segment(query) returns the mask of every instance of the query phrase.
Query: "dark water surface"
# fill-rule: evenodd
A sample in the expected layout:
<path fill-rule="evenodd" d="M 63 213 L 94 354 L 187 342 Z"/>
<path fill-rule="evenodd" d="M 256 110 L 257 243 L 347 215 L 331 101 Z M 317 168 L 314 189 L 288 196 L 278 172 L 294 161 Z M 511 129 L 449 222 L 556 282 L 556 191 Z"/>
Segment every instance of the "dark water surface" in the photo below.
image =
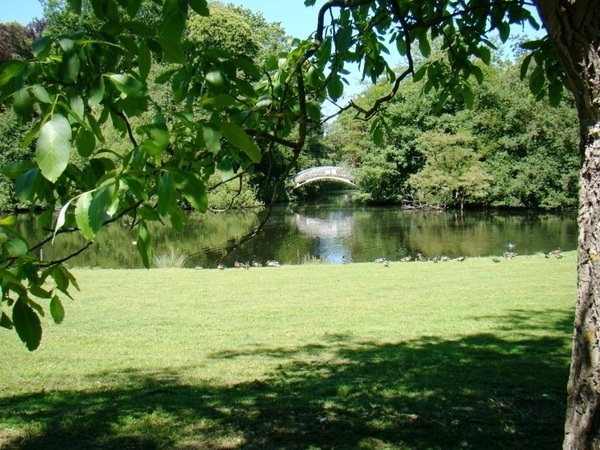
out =
<path fill-rule="evenodd" d="M 263 263 L 273 258 L 284 264 L 301 264 L 316 257 L 330 263 L 340 263 L 344 255 L 349 262 L 366 262 L 382 256 L 392 261 L 419 253 L 431 258 L 436 255 L 446 255 L 453 258 L 461 255 L 472 256 L 500 255 L 507 251 L 509 243 L 517 245 L 513 250 L 523 255 L 549 251 L 561 247 L 564 251 L 576 249 L 578 231 L 575 211 L 556 213 L 541 212 L 471 211 L 426 211 L 404 210 L 398 207 L 365 206 L 351 203 L 351 193 L 342 193 L 310 202 L 277 206 L 262 233 L 232 253 L 224 257 L 226 249 L 237 239 L 257 225 L 265 211 L 230 212 L 222 214 L 192 214 L 181 235 L 168 226 L 157 225 L 150 227 L 155 257 L 173 254 L 187 256 L 184 267 L 215 267 L 220 261 L 231 266 L 235 261 L 246 262 L 255 260 Z M 135 268 L 142 267 L 141 260 L 132 242 L 136 240 L 136 232 L 121 224 L 115 223 L 100 232 L 94 244 L 85 252 L 68 263 L 72 267 Z M 43 249 L 43 258 L 49 260 L 59 259 L 81 247 L 84 241 L 75 236 L 59 235 L 53 245 L 48 244 Z M 31 238 L 37 235 L 35 218 L 20 216 L 19 221 L 22 233 Z"/>

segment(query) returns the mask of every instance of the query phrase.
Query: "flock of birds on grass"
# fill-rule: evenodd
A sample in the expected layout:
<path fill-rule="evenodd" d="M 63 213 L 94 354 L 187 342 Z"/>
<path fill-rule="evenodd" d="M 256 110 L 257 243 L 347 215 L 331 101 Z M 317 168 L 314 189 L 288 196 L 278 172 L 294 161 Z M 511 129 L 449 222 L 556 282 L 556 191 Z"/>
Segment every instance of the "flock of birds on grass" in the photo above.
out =
<path fill-rule="evenodd" d="M 399 260 L 400 262 L 421 261 L 431 261 L 420 253 L 419 252 L 415 258 L 409 255 Z M 511 243 L 507 245 L 511 251 L 504 252 L 502 256 L 504 260 L 511 260 L 519 254 L 513 251 L 516 245 Z M 555 257 L 557 259 L 562 259 L 563 257 L 560 246 L 558 248 L 549 252 L 543 252 L 545 258 Z M 437 255 L 430 259 L 434 263 L 451 261 L 453 259 L 445 255 L 441 256 Z M 381 257 L 374 260 L 375 263 L 379 263 L 386 267 L 388 267 L 390 263 L 385 257 Z M 460 256 L 454 259 L 455 261 L 462 262 L 466 260 L 468 256 Z M 491 257 L 493 263 L 500 263 L 502 260 L 496 257 Z M 346 264 L 347 262 L 344 256 L 342 259 L 342 264 Z M 528 259 L 531 255 L 524 256 Z"/>
<path fill-rule="evenodd" d="M 247 270 L 251 267 L 259 268 L 264 266 L 259 262 L 255 261 L 243 263 L 236 261 L 233 267 L 235 268 Z M 274 260 L 268 260 L 266 264 L 267 267 L 281 267 L 281 262 Z M 216 268 L 220 270 L 224 270 L 228 267 L 223 264 L 219 264 Z M 198 270 L 202 270 L 202 266 L 196 266 L 195 269 Z"/>
<path fill-rule="evenodd" d="M 400 262 L 420 261 L 422 262 L 431 261 L 434 263 L 451 261 L 453 259 L 445 255 L 441 256 L 437 255 L 430 259 L 429 259 L 420 253 L 418 253 L 415 258 L 409 255 L 400 259 Z M 247 270 L 251 267 L 262 267 L 263 265 L 256 261 L 241 263 L 236 261 L 233 267 Z M 513 251 L 517 244 L 508 244 L 509 251 L 506 251 L 502 256 L 504 260 L 511 260 L 519 254 Z M 560 246 L 558 248 L 549 252 L 543 252 L 545 258 L 554 257 L 561 260 L 563 257 Z M 374 262 L 386 267 L 390 266 L 390 261 L 383 257 L 381 257 L 374 260 Z M 281 263 L 275 260 L 269 260 L 266 264 L 267 267 L 280 267 Z M 455 261 L 462 262 L 466 260 L 468 256 L 461 256 L 454 258 Z M 223 264 L 220 264 L 216 267 L 220 270 L 224 270 L 228 267 Z M 502 260 L 496 257 L 491 258 L 494 263 L 500 263 Z M 348 264 L 348 262 L 344 256 L 342 256 L 341 264 Z M 195 270 L 202 270 L 202 267 L 196 265 Z M 526 255 L 528 259 L 531 255 Z"/>

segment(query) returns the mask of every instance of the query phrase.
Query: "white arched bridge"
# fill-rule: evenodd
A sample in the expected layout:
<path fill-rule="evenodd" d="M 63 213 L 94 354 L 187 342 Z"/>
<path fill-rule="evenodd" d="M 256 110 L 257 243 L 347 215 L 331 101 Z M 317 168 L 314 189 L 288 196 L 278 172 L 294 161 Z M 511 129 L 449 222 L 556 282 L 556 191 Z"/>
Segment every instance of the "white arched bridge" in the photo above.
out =
<path fill-rule="evenodd" d="M 330 180 L 343 182 L 351 185 L 357 188 L 352 171 L 348 168 L 333 166 L 319 166 L 304 170 L 296 174 L 292 179 L 294 184 L 293 189 L 298 188 L 306 184 L 321 180 Z"/>

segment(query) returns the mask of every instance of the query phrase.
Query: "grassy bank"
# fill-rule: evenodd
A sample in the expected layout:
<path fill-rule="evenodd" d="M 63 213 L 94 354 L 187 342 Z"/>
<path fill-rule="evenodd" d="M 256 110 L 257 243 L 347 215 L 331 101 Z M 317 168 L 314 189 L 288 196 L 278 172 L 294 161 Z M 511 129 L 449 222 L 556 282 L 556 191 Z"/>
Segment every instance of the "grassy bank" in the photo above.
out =
<path fill-rule="evenodd" d="M 493 263 L 489 257 L 462 262 L 369 264 L 214 270 L 163 269 L 146 271 L 75 270 L 82 291 L 73 302 L 66 300 L 67 319 L 60 327 L 47 322 L 40 350 L 29 354 L 13 332 L 3 332 L 0 392 L 0 447 L 24 449 L 127 448 L 153 449 L 258 448 L 473 449 L 558 448 L 561 441 L 573 311 L 576 292 L 575 253 L 568 253 L 560 260 L 537 256 Z"/>

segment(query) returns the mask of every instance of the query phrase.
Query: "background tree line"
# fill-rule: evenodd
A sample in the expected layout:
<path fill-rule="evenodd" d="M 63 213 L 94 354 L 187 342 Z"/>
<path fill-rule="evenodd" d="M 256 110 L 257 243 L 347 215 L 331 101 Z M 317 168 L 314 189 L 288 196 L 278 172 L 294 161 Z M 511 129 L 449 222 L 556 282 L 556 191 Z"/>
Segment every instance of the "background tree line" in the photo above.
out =
<path fill-rule="evenodd" d="M 485 74 L 482 84 L 472 83 L 473 105 L 452 98 L 441 105 L 435 92 L 423 93 L 425 81 L 406 80 L 375 122 L 384 125 L 381 142 L 373 143 L 370 131 L 373 123 L 356 118 L 355 113 L 348 111 L 326 128 L 317 127 L 309 135 L 308 141 L 293 170 L 298 171 L 317 165 L 339 164 L 355 168 L 360 191 L 355 200 L 372 203 L 400 204 L 421 207 L 486 207 L 560 208 L 577 206 L 579 161 L 576 111 L 571 97 L 563 98 L 557 108 L 536 100 L 519 74 L 522 58 L 515 61 L 505 56 L 501 48 L 492 54 L 493 64 L 480 67 Z M 237 57 L 248 57 L 261 67 L 284 49 L 289 49 L 290 38 L 280 24 L 267 22 L 260 13 L 230 4 L 212 2 L 210 17 L 192 15 L 186 29 L 186 38 L 190 46 L 222 49 Z M 275 144 L 249 176 L 229 183 L 222 182 L 234 176 L 233 167 L 212 175 L 209 185 L 209 206 L 215 209 L 256 206 L 270 201 L 276 183 L 292 156 L 291 149 Z M 76 25 L 78 18 L 58 0 L 47 4 L 44 18 L 25 26 L 16 23 L 0 25 L 0 63 L 13 57 L 24 59 L 29 56 L 31 42 L 45 32 L 58 34 Z M 21 147 L 27 129 L 19 124 L 16 116 L 10 109 L 0 111 L 0 165 L 23 159 L 33 159 L 32 145 Z M 13 193 L 13 183 L 0 173 L 0 211 L 26 206 Z M 390 83 L 384 80 L 367 88 L 353 100 L 358 104 L 368 105 L 390 88 Z M 106 126 L 105 131 L 112 144 L 111 149 L 123 153 L 128 145 L 126 133 Z M 145 23 L 151 28 L 159 22 L 160 10 L 153 2 L 142 2 Z M 164 84 L 149 83 L 149 88 L 158 103 L 169 103 Z M 101 28 L 101 22 L 90 12 L 84 26 L 90 30 Z M 298 195 L 314 195 L 328 185 L 307 185 Z M 156 62 L 151 70 L 156 74 L 168 69 L 170 63 Z M 289 191 L 280 190 L 278 200 L 289 200 Z M 437 51 L 437 57 L 442 58 L 444 53 Z"/>
<path fill-rule="evenodd" d="M 382 125 L 381 142 L 374 143 L 368 131 L 374 124 L 359 119 L 352 111 L 345 112 L 332 125 L 326 141 L 340 162 L 355 168 L 360 189 L 359 200 L 376 203 L 399 203 L 415 206 L 441 207 L 486 206 L 498 207 L 551 208 L 576 207 L 578 199 L 578 178 L 579 164 L 577 115 L 572 97 L 566 95 L 556 107 L 537 100 L 520 74 L 522 58 L 515 60 L 505 57 L 501 47 L 492 56 L 493 64 L 480 67 L 484 75 L 482 84 L 472 83 L 472 105 L 450 98 L 441 104 L 437 92 L 424 93 L 425 80 L 402 82 L 396 95 L 373 123 Z M 354 101 L 366 106 L 391 88 L 389 83 L 382 82 L 363 91 Z"/>

